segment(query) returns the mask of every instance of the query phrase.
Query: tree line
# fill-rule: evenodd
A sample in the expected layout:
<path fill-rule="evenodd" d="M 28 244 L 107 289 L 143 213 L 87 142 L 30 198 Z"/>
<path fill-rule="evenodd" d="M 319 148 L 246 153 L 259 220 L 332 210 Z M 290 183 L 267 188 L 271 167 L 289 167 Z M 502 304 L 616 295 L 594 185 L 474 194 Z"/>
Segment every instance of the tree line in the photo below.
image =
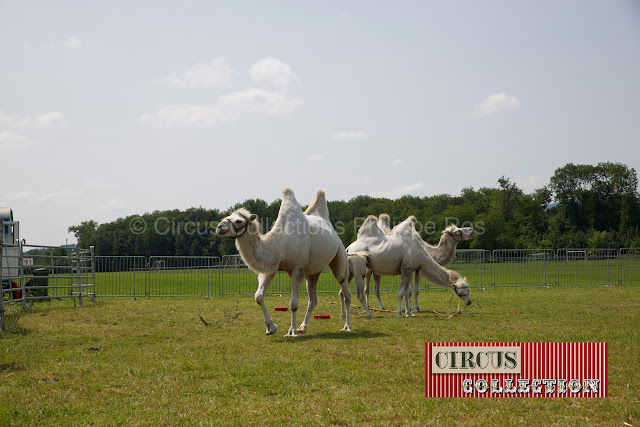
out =
<path fill-rule="evenodd" d="M 557 169 L 546 186 L 526 194 L 510 178 L 501 176 L 493 188 L 484 187 L 476 190 L 471 187 L 465 188 L 456 196 L 445 194 L 424 197 L 404 196 L 394 200 L 363 195 L 347 201 L 328 201 L 330 218 L 345 246 L 354 241 L 359 227 L 368 215 L 390 214 L 392 226 L 413 215 L 418 219 L 417 228 L 426 242 L 435 243 L 439 240 L 441 232 L 450 223 L 474 227 L 477 233 L 475 239 L 460 244 L 458 248 L 487 249 L 554 249 L 564 247 L 588 247 L 597 248 L 640 247 L 640 203 L 636 170 L 619 163 L 602 162 L 595 165 L 575 165 L 570 163 Z M 234 210 L 244 207 L 259 217 L 263 232 L 267 232 L 276 220 L 281 201 L 277 199 L 270 203 L 260 199 L 248 199 L 224 211 L 199 207 L 185 210 L 156 211 L 132 216 L 101 224 L 91 219 L 68 228 L 76 237 L 80 246 L 86 248 L 93 245 L 97 255 L 219 256 L 237 253 L 232 239 L 221 238 L 215 235 L 215 228 L 218 222 Z"/>

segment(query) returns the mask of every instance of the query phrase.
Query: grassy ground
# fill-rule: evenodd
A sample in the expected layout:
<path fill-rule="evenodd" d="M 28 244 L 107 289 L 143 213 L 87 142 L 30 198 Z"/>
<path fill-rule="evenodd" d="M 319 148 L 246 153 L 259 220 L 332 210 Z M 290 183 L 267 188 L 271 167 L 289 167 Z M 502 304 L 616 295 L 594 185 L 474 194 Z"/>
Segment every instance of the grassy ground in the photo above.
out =
<path fill-rule="evenodd" d="M 0 333 L 0 425 L 317 425 L 338 424 L 421 425 L 444 424 L 492 425 L 499 424 L 640 425 L 640 298 L 637 287 L 583 287 L 490 289 L 480 295 L 481 307 L 473 307 L 463 315 L 449 319 L 427 311 L 411 319 L 378 312 L 370 320 L 353 308 L 353 333 L 338 333 L 342 326 L 336 294 L 322 295 L 316 313 L 330 314 L 332 319 L 311 321 L 307 335 L 285 339 L 290 312 L 273 312 L 273 306 L 288 305 L 287 297 L 267 296 L 267 306 L 279 327 L 276 336 L 265 336 L 261 312 L 251 297 L 146 299 L 104 299 L 75 308 L 68 300 L 38 303 L 27 313 L 9 305 L 8 330 Z M 428 399 L 424 397 L 424 343 L 432 341 L 608 341 L 609 397 L 600 399 Z M 442 311 L 454 309 L 450 292 L 421 292 L 421 308 Z M 395 308 L 395 293 L 382 294 L 387 308 Z M 474 290 L 471 297 L 478 297 L 480 291 Z"/>

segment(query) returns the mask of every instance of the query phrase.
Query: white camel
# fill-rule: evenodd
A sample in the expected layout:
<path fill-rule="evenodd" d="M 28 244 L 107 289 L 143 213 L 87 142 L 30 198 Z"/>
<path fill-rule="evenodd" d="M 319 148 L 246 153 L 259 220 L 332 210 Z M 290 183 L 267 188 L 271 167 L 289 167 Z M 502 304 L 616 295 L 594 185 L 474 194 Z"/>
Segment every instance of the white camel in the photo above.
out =
<path fill-rule="evenodd" d="M 347 256 L 343 245 L 330 222 L 325 194 L 324 190 L 317 190 L 314 199 L 304 213 L 292 190 L 287 187 L 283 190 L 282 202 L 277 219 L 268 234 L 262 234 L 257 216 L 242 208 L 234 212 L 220 222 L 216 230 L 217 235 L 235 238 L 237 247 L 244 262 L 252 269 L 258 273 L 258 289 L 255 295 L 255 299 L 262 309 L 266 326 L 266 334 L 270 335 L 276 333 L 277 327 L 268 314 L 264 300 L 265 293 L 277 271 L 285 271 L 291 276 L 291 297 L 289 305 L 291 312 L 291 325 L 286 336 L 297 336 L 297 333 L 305 333 L 312 313 L 317 303 L 316 287 L 320 273 L 328 265 L 341 286 L 341 293 L 344 303 L 350 308 L 351 298 L 347 279 L 349 271 Z M 307 290 L 309 298 L 307 311 L 303 323 L 296 330 L 296 319 L 300 286 L 305 276 L 307 281 Z M 348 309 L 343 331 L 351 331 L 350 314 Z"/>
<path fill-rule="evenodd" d="M 464 227 L 460 228 L 452 224 L 443 230 L 437 246 L 432 246 L 420 238 L 420 242 L 427 253 L 441 266 L 446 266 L 454 259 L 458 243 L 472 239 L 475 233 L 472 227 Z M 381 214 L 378 219 L 377 224 L 381 231 L 385 234 L 390 234 L 394 231 L 390 228 L 390 217 L 386 214 Z M 420 312 L 418 301 L 420 276 L 419 271 L 416 271 L 414 281 L 414 299 L 415 305 L 413 311 Z M 380 275 L 373 274 L 374 280 L 374 293 L 378 300 L 381 309 L 384 309 L 380 297 Z M 364 280 L 364 292 L 367 303 L 369 298 L 370 278 L 372 272 L 368 270 Z"/>
<path fill-rule="evenodd" d="M 368 317 L 372 319 L 368 303 L 368 294 L 366 299 L 364 296 L 363 291 L 365 287 L 363 279 L 369 270 L 367 266 L 370 262 L 370 253 L 365 251 L 352 253 L 347 255 L 348 257 L 349 271 L 348 282 L 350 282 L 352 278 L 355 278 L 356 283 L 357 297 L 360 301 Z M 344 318 L 344 310 L 341 311 Z"/>
<path fill-rule="evenodd" d="M 463 299 L 468 306 L 472 303 L 469 297 L 469 287 L 465 279 L 460 277 L 458 273 L 452 270 L 447 270 L 438 264 L 429 256 L 420 243 L 421 239 L 415 228 L 416 219 L 412 216 L 395 227 L 391 234 L 384 234 L 377 224 L 377 217 L 369 216 L 358 231 L 357 238 L 347 249 L 348 253 L 352 254 L 363 251 L 369 252 L 369 260 L 367 267 L 375 274 L 388 276 L 401 275 L 398 297 L 397 315 L 401 316 L 401 303 L 403 296 L 405 300 L 405 313 L 408 317 L 413 316 L 409 299 L 411 277 L 414 271 L 419 271 L 420 276 L 433 283 L 453 289 L 459 297 Z"/>

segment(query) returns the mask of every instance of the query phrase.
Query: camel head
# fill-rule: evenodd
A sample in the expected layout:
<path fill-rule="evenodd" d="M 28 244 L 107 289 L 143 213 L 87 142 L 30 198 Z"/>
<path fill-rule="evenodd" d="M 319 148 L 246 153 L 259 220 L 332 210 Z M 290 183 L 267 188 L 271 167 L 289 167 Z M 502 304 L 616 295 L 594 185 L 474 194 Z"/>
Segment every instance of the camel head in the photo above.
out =
<path fill-rule="evenodd" d="M 460 298 L 464 300 L 467 306 L 471 305 L 472 302 L 469 296 L 470 289 L 465 277 L 459 277 L 453 286 L 455 292 Z"/>
<path fill-rule="evenodd" d="M 251 214 L 246 208 L 241 208 L 235 211 L 230 215 L 223 219 L 218 225 L 216 229 L 216 234 L 219 236 L 226 237 L 237 238 L 245 234 L 247 231 L 251 222 L 257 218 L 257 214 Z"/>
<path fill-rule="evenodd" d="M 442 234 L 447 236 L 459 243 L 460 242 L 472 239 L 475 235 L 475 231 L 470 227 L 464 227 L 460 228 L 452 224 L 443 230 Z"/>

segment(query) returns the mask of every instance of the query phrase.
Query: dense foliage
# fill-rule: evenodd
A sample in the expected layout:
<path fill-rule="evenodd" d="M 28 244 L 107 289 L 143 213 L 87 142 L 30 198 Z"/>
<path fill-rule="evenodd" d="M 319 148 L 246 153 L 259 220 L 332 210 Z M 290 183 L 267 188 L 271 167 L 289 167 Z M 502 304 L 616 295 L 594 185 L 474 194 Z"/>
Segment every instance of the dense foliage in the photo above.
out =
<path fill-rule="evenodd" d="M 640 201 L 637 189 L 638 181 L 635 169 L 622 164 L 605 162 L 595 166 L 568 164 L 556 170 L 548 185 L 527 195 L 513 182 L 504 176 L 498 179 L 496 188 L 464 188 L 457 197 L 445 194 L 426 197 L 404 196 L 396 200 L 359 196 L 347 201 L 329 201 L 330 217 L 345 246 L 354 240 L 359 226 L 368 215 L 390 214 L 393 226 L 413 214 L 418 220 L 418 229 L 425 240 L 434 243 L 438 241 L 441 231 L 450 223 L 473 226 L 478 233 L 474 240 L 460 244 L 460 248 L 496 249 L 501 248 L 615 247 L 640 246 Z M 244 201 L 225 211 L 191 208 L 185 211 L 157 211 L 101 224 L 91 220 L 69 228 L 77 237 L 81 247 L 95 246 L 97 255 L 213 255 L 217 256 L 236 253 L 233 240 L 220 238 L 215 235 L 215 227 L 218 221 L 239 207 L 244 207 L 259 216 L 265 233 L 272 226 L 278 214 L 280 199 L 269 203 L 259 199 Z"/>

